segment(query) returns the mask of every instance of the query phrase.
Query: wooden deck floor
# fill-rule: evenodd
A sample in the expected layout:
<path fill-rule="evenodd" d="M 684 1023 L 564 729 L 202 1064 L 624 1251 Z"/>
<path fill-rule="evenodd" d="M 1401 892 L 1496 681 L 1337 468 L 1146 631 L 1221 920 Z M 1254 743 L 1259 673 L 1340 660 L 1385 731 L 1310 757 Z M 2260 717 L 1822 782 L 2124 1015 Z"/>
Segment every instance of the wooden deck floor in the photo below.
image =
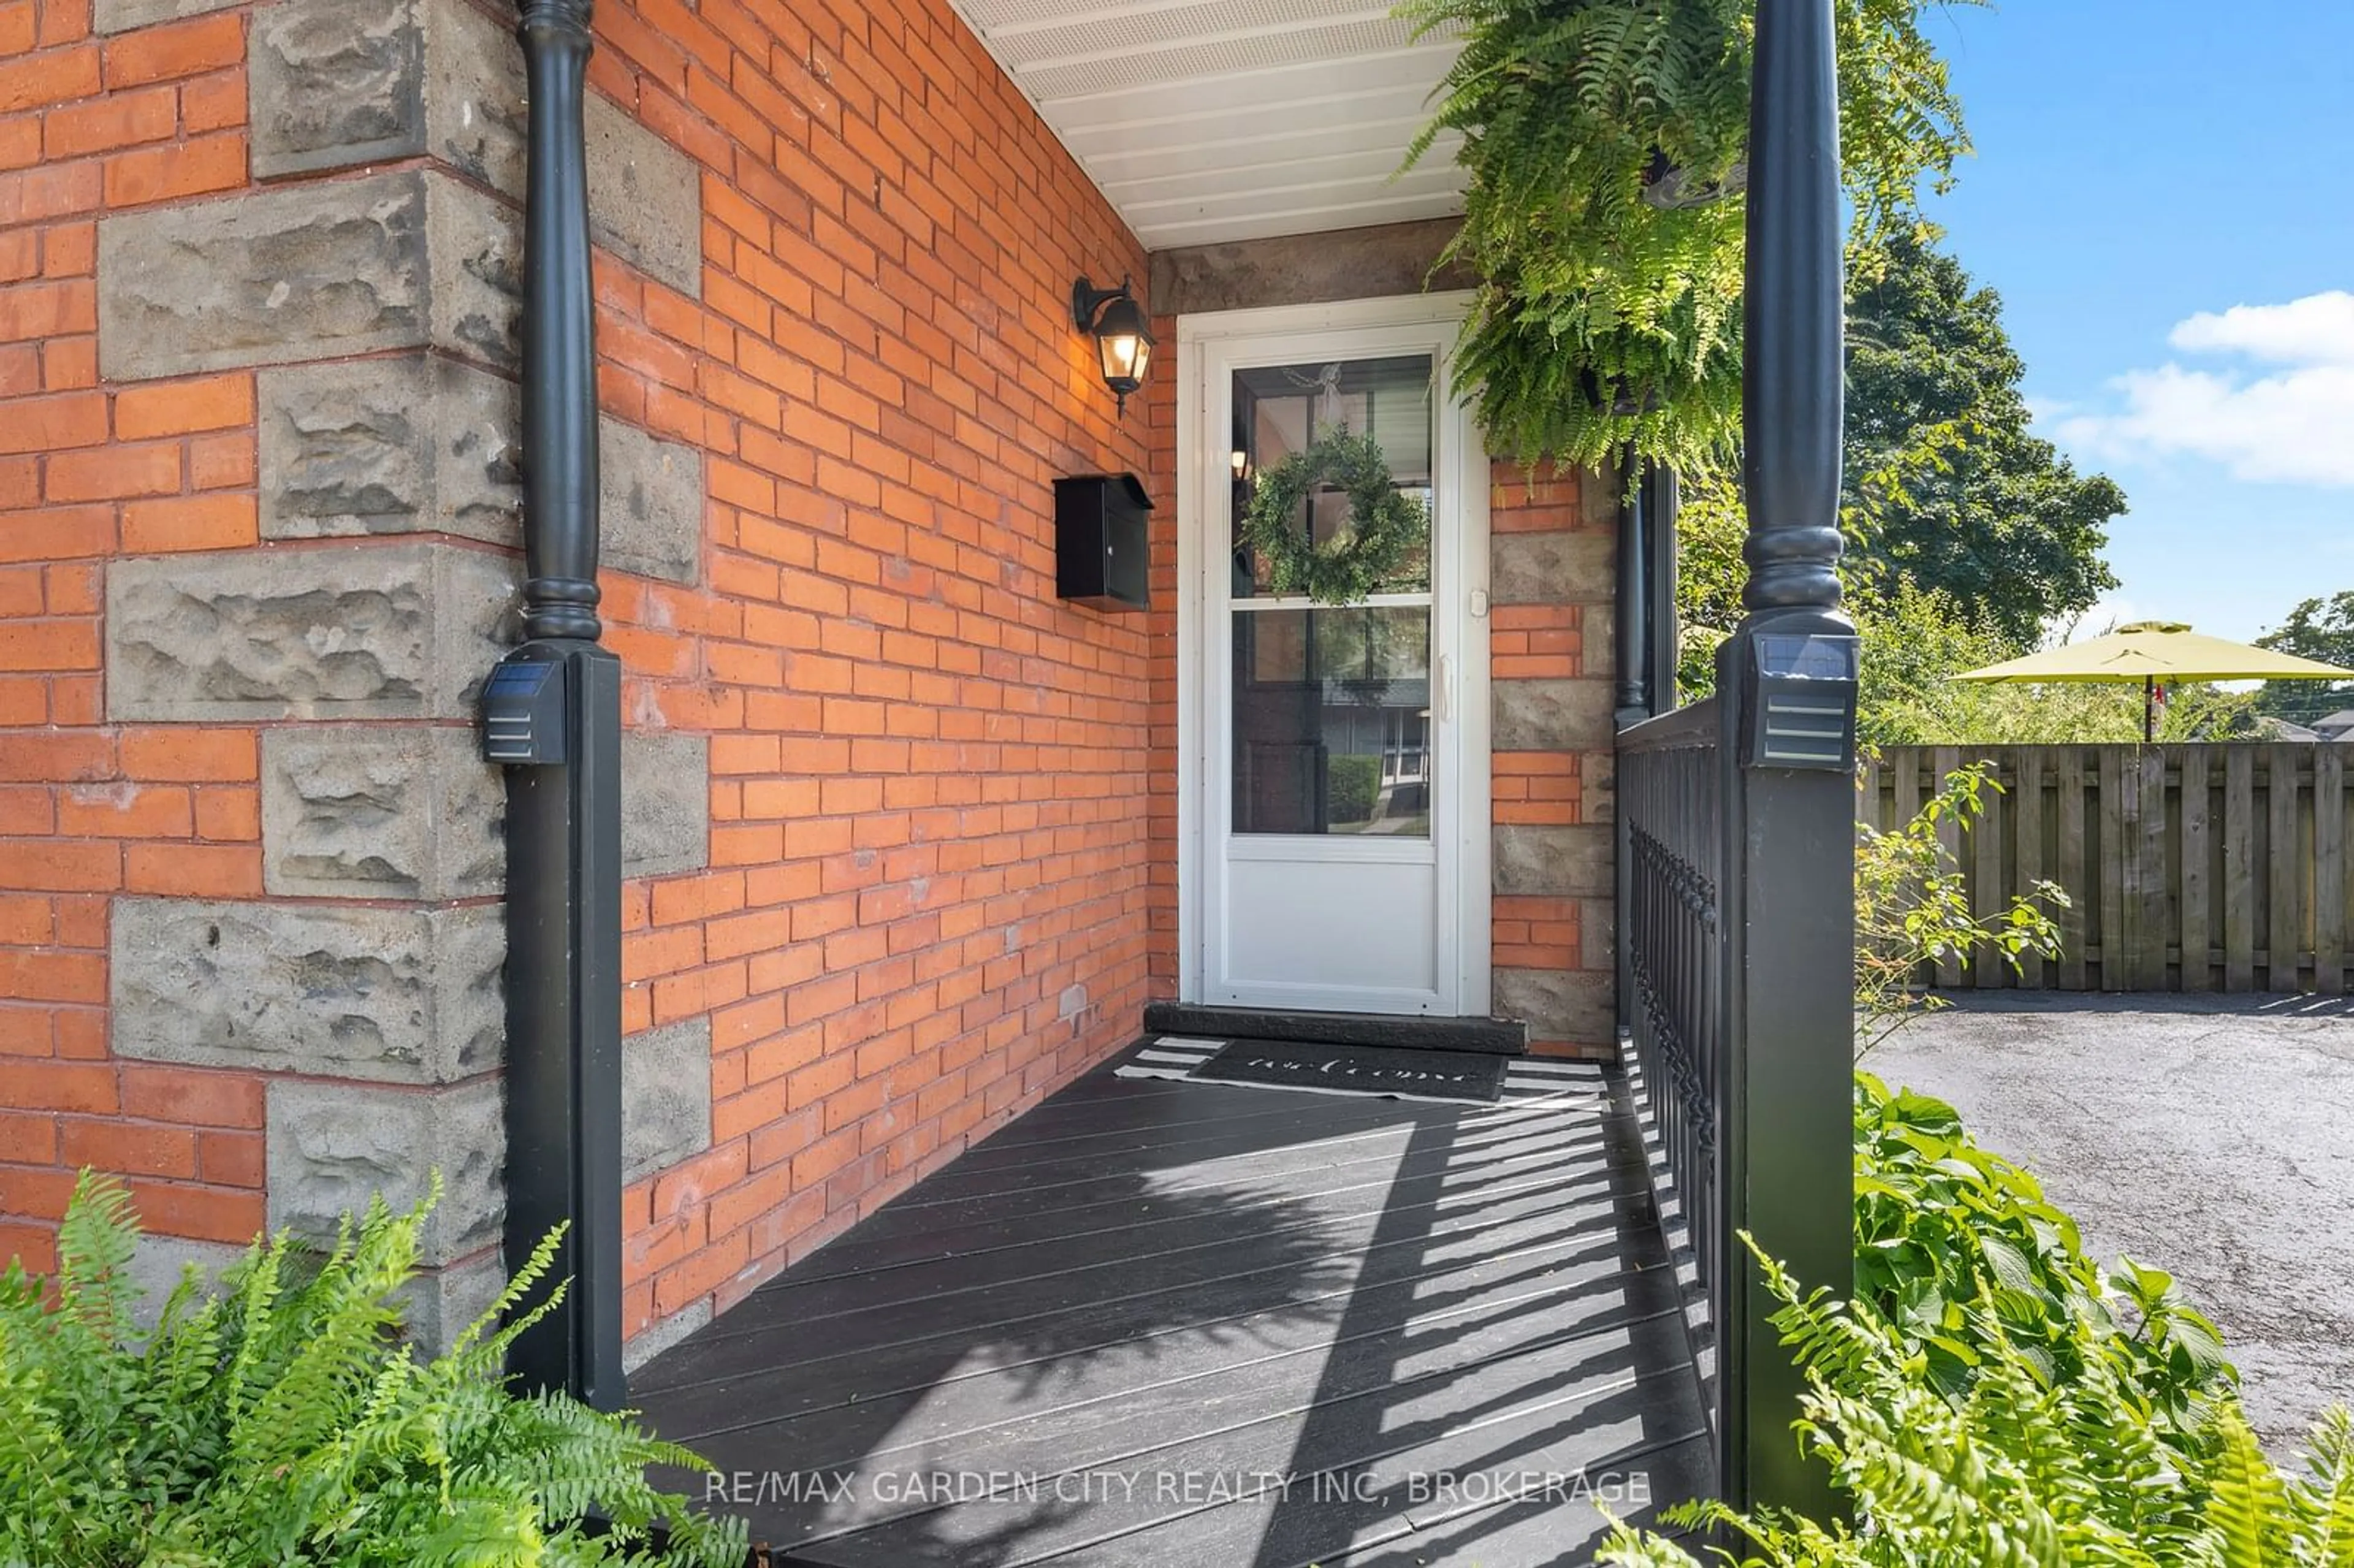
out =
<path fill-rule="evenodd" d="M 1620 1515 L 1642 1516 L 1711 1485 L 1692 1361 L 1629 1117 L 1599 1074 L 1548 1103 L 1471 1107 L 1115 1076 L 1107 1065 L 1053 1097 L 640 1371 L 631 1395 L 660 1434 L 696 1446 L 727 1473 L 717 1499 L 801 1563 L 873 1568 L 1003 1568 L 1050 1562 L 1066 1568 L 1405 1568 L 1409 1563 L 1521 1568 L 1587 1562 L 1600 1528 L 1596 1496 Z"/>

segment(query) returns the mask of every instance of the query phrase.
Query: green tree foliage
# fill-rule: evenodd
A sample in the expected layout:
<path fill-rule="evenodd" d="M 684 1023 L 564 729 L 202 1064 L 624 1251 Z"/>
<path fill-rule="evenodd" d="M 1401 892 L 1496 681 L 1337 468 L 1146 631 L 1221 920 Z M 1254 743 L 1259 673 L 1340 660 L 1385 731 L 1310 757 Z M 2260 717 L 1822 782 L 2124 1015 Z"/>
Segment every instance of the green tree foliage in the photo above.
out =
<path fill-rule="evenodd" d="M 1771 1510 L 1744 1516 L 1717 1505 L 1670 1512 L 1672 1520 L 1722 1523 L 1744 1549 L 1711 1554 L 1719 1562 L 1771 1568 L 2354 1568 L 2354 1443 L 2344 1411 L 2332 1412 L 2315 1432 L 2303 1475 L 2284 1475 L 2265 1458 L 2236 1403 L 2235 1379 L 2212 1323 L 2184 1302 L 2168 1276 L 2127 1260 L 2105 1271 L 2085 1255 L 2073 1220 L 2048 1202 L 2031 1175 L 1975 1145 L 1950 1106 L 1858 1075 L 1855 1104 L 1858 1248 L 1854 1300 L 1808 1294 L 1770 1258 L 1758 1261 L 1780 1308 L 1774 1319 L 1808 1378 L 1799 1440 L 1828 1462 L 1856 1512 L 1854 1522 L 1810 1520 Z M 1618 1529 L 1597 1559 L 1628 1568 L 1697 1568 L 1698 1559 L 1665 1539 Z"/>
<path fill-rule="evenodd" d="M 1482 280 L 1465 334 L 1461 375 L 1479 389 L 1479 415 L 1491 444 L 1531 465 L 1597 466 L 1628 448 L 1690 472 L 1725 463 L 1739 432 L 1744 205 L 1755 0 L 1406 0 L 1400 9 L 1423 30 L 1460 33 L 1465 49 L 1440 87 L 1436 118 L 1408 154 L 1412 164 L 1442 131 L 1464 135 L 1457 159 L 1469 175 L 1465 221 L 1448 252 Z M 1942 188 L 1967 143 L 1946 69 L 1920 26 L 1930 0 L 1837 0 L 1843 179 L 1854 213 L 1851 247 L 1865 259 L 1882 239 L 1918 228 L 1921 188 Z"/>
<path fill-rule="evenodd" d="M 2108 521 L 2127 510 L 2121 488 L 2105 475 L 2081 475 L 2050 443 L 2033 437 L 2020 384 L 2025 370 L 2002 325 L 1999 299 L 1974 284 L 1956 260 L 1908 233 L 1891 237 L 1884 268 L 1856 281 L 1850 299 L 1844 522 L 1851 542 L 1850 580 L 1865 591 L 1885 593 L 1898 581 L 1946 596 L 1973 626 L 1993 633 L 2008 656 L 2036 647 L 2048 622 L 2080 615 L 2117 583 L 2102 556 Z"/>
<path fill-rule="evenodd" d="M 1901 680 L 1886 693 L 1888 704 L 1914 711 L 1878 740 L 1958 738 L 1937 709 L 1980 710 L 2021 728 L 2019 695 L 1935 692 L 1946 673 L 2008 658 L 2036 646 L 2048 624 L 2078 616 L 2116 583 L 2102 556 L 2107 523 L 2126 509 L 2125 496 L 2105 475 L 2083 476 L 2048 443 L 2032 436 L 2019 385 L 2025 371 L 2001 325 L 1999 299 L 1973 284 L 1954 260 L 1913 236 L 1890 240 L 1885 269 L 1851 290 L 1841 524 L 1850 545 L 1841 568 L 1852 611 Z M 1740 541 L 1747 524 L 1731 477 L 1712 472 L 1686 481 L 1680 606 L 1686 625 L 1723 633 L 1740 620 Z M 2029 699 L 2046 722 L 2017 736 L 1961 729 L 1970 738 L 2068 739 L 2138 738 L 2138 697 L 2098 689 Z M 1685 674 L 1702 683 L 1705 647 L 1691 650 Z"/>
<path fill-rule="evenodd" d="M 1848 606 L 1863 642 L 1858 733 L 1864 745 L 2134 743 L 2141 739 L 2143 694 L 2137 684 L 2056 683 L 2039 685 L 1958 683 L 1953 674 L 2011 658 L 2019 651 L 2000 631 L 1971 620 L 1950 595 L 1892 573 L 1869 585 L 1852 580 L 1857 556 L 1850 555 Z M 1713 691 L 1716 644 L 1739 622 L 1744 568 L 1740 551 L 1747 523 L 1734 486 L 1722 476 L 1687 483 L 1679 529 L 1680 690 L 1687 699 Z M 2202 683 L 2177 686 L 2160 716 L 2159 741 L 2217 740 L 2253 736 L 2257 731 L 2253 697 Z"/>
<path fill-rule="evenodd" d="M 2280 628 L 2256 639 L 2257 645 L 2347 668 L 2354 668 L 2354 591 L 2341 591 L 2326 598 L 2308 599 L 2298 604 Z M 2303 724 L 2354 705 L 2354 681 L 2266 682 L 2254 697 L 2254 707 L 2261 713 Z"/>
<path fill-rule="evenodd" d="M 554 1306 L 562 1287 L 504 1330 L 493 1330 L 547 1274 L 557 1238 L 545 1242 L 493 1308 L 442 1358 L 422 1363 L 401 1340 L 398 1291 L 416 1272 L 419 1227 L 433 1201 L 398 1216 L 378 1202 L 323 1255 L 284 1236 L 256 1243 L 211 1298 L 200 1295 L 192 1266 L 149 1331 L 139 1329 L 130 1269 L 138 1232 L 121 1186 L 83 1173 L 59 1230 L 55 1277 L 37 1280 L 13 1262 L 0 1284 L 0 1568 L 564 1568 L 663 1563 L 739 1568 L 748 1550 L 740 1521 L 715 1522 L 647 1484 L 647 1464 L 709 1468 L 696 1457 L 564 1395 L 511 1393 L 503 1368 L 512 1338 Z M 583 1517 L 593 1505 L 613 1524 L 610 1534 L 589 1534 Z M 660 1523 L 672 1532 L 669 1555 L 653 1554 L 648 1531 Z"/>

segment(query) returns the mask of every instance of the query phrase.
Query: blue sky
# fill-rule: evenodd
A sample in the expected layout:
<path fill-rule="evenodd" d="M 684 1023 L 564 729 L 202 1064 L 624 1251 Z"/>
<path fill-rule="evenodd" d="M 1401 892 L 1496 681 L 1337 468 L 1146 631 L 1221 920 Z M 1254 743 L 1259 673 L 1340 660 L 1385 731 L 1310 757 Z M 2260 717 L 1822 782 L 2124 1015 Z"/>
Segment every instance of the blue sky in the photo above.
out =
<path fill-rule="evenodd" d="M 2123 588 L 2095 616 L 2179 618 L 2217 634 L 2245 639 L 2276 624 L 2300 598 L 2354 588 L 2354 7 L 2338 0 L 2010 0 L 1994 10 L 1958 6 L 1929 21 L 1949 58 L 1978 152 L 1961 165 L 1957 190 L 1933 205 L 1956 255 L 1978 281 L 1999 291 L 2042 434 L 2124 486 L 2133 509 L 2113 525 L 2108 556 Z"/>

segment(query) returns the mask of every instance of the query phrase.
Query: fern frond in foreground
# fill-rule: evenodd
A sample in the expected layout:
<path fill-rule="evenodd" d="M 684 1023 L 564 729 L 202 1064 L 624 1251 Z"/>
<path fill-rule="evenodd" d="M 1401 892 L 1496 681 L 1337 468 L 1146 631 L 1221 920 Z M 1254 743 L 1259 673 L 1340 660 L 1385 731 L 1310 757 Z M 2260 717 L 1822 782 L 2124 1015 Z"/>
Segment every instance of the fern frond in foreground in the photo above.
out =
<path fill-rule="evenodd" d="M 2354 1440 L 2342 1410 L 2316 1430 L 2303 1475 L 2277 1471 L 2247 1425 L 2213 1325 L 2182 1300 L 2168 1276 L 2127 1261 L 2105 1274 L 2084 1255 L 2073 1220 L 2048 1202 L 2031 1175 L 1975 1145 L 1948 1105 L 1857 1075 L 1857 1300 L 1807 1293 L 1762 1254 L 1759 1267 L 1780 1308 L 1773 1319 L 1809 1383 L 1797 1439 L 1826 1462 L 1854 1510 L 1852 1525 L 1765 1510 L 1744 1516 L 1716 1506 L 1670 1512 L 1678 1524 L 1711 1523 L 1744 1545 L 1721 1561 L 1780 1568 L 2354 1568 Z M 1628 1568 L 1694 1568 L 1697 1560 L 1670 1541 L 1618 1528 L 1597 1560 Z"/>
<path fill-rule="evenodd" d="M 748 1553 L 741 1522 L 710 1520 L 647 1483 L 648 1464 L 708 1468 L 697 1457 L 560 1394 L 517 1395 L 503 1372 L 508 1344 L 562 1298 L 560 1283 L 504 1330 L 496 1327 L 545 1280 L 557 1241 L 549 1236 L 490 1310 L 441 1358 L 421 1362 L 402 1338 L 398 1290 L 416 1273 L 419 1228 L 439 1189 L 412 1213 L 394 1214 L 378 1200 L 323 1254 L 284 1234 L 258 1241 L 209 1297 L 189 1269 L 149 1330 L 140 1328 L 130 1265 L 138 1230 L 122 1188 L 84 1172 L 58 1233 L 57 1273 L 45 1283 L 13 1263 L 0 1283 L 0 1568 L 232 1568 L 334 1563 L 356 1568 L 550 1568 L 651 1563 L 649 1528 L 666 1528 L 673 1544 L 661 1563 L 739 1568 Z M 583 1517 L 592 1507 L 613 1526 L 590 1535 Z"/>

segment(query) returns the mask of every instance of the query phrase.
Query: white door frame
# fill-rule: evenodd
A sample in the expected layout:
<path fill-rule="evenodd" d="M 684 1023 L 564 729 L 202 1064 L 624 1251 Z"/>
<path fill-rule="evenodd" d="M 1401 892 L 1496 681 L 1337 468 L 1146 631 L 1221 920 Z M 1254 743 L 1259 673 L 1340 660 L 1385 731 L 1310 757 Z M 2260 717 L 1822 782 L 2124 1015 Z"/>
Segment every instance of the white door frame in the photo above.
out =
<path fill-rule="evenodd" d="M 1210 790 L 1210 768 L 1225 748 L 1210 745 L 1205 725 L 1206 692 L 1215 645 L 1210 636 L 1208 572 L 1230 569 L 1225 541 L 1228 432 L 1214 429 L 1213 370 L 1225 371 L 1229 355 L 1292 359 L 1430 352 L 1444 392 L 1435 409 L 1433 476 L 1441 507 L 1452 506 L 1452 559 L 1433 558 L 1433 637 L 1458 653 L 1446 677 L 1451 684 L 1454 801 L 1436 801 L 1431 832 L 1451 840 L 1457 874 L 1437 889 L 1439 929 L 1455 933 L 1451 1011 L 1461 1016 L 1485 1016 L 1491 1008 L 1490 731 L 1488 596 L 1490 578 L 1489 461 L 1454 373 L 1456 343 L 1472 295 L 1460 291 L 1321 304 L 1190 314 L 1178 320 L 1177 558 L 1179 992 L 1181 1000 L 1201 1001 L 1207 985 Z M 1204 503 L 1211 497 L 1221 503 L 1214 519 Z M 1214 526 L 1221 547 L 1207 547 Z"/>

